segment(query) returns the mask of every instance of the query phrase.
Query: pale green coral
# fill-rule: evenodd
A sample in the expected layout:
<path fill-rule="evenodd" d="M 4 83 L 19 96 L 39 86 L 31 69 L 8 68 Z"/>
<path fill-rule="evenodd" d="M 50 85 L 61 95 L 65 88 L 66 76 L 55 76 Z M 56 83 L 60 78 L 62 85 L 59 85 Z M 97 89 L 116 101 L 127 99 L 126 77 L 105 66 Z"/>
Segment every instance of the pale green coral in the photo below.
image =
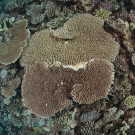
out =
<path fill-rule="evenodd" d="M 126 99 L 124 100 L 124 104 L 129 108 L 130 108 L 130 109 L 135 107 L 135 96 L 130 96 L 126 97 Z"/>
<path fill-rule="evenodd" d="M 130 25 L 130 27 L 133 31 L 135 28 L 135 23 L 131 22 Z"/>
<path fill-rule="evenodd" d="M 113 13 L 102 8 L 98 9 L 100 10 L 96 10 L 95 15 L 97 17 L 104 21 L 104 22 L 108 20 L 109 16 Z"/>

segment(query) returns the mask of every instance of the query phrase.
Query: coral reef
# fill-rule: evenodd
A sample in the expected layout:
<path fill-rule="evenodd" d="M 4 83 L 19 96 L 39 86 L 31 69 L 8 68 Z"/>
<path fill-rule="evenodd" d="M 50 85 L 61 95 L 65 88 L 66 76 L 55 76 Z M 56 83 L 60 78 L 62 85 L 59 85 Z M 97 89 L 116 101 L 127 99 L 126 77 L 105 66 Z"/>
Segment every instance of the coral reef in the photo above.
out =
<path fill-rule="evenodd" d="M 135 113 L 134 109 L 135 87 L 135 0 L 22 0 L 1 0 L 0 3 L 0 135 L 135 135 Z M 104 66 L 99 66 L 93 67 L 91 62 L 104 61 L 112 67 L 111 71 Z M 108 79 L 107 73 L 114 74 L 113 84 L 105 85 L 103 81 Z M 90 100 L 88 105 L 80 103 L 101 95 L 105 98 L 97 98 L 94 102 Z M 99 91 L 103 88 L 102 86 L 106 87 L 106 94 L 102 93 L 98 95 Z M 97 93 L 94 96 L 88 93 L 93 92 Z M 30 36 L 31 31 L 31 38 L 27 41 Z M 80 97 L 78 100 L 75 96 Z M 18 59 L 20 57 L 20 64 Z M 74 96 L 70 95 L 74 93 Z M 77 92 L 75 93 L 75 88 Z M 23 55 L 21 56 L 22 51 Z"/>

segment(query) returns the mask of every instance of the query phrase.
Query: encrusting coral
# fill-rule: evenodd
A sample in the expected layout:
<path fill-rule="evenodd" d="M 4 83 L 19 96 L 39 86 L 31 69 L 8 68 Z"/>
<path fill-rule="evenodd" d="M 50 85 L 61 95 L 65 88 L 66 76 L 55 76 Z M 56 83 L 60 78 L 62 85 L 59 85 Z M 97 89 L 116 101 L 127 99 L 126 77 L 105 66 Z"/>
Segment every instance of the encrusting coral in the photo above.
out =
<path fill-rule="evenodd" d="M 23 49 L 27 44 L 26 40 L 29 38 L 30 34 L 29 30 L 25 28 L 27 25 L 27 20 L 22 20 L 18 22 L 17 25 L 9 29 L 7 32 L 9 40 L 5 42 L 0 41 L 0 63 L 7 65 L 15 62 L 20 56 L 23 50 Z"/>
<path fill-rule="evenodd" d="M 71 91 L 71 95 L 72 95 L 74 100 L 77 102 L 86 104 L 90 104 L 95 101 L 104 97 L 106 97 L 109 91 L 109 88 L 112 83 L 114 76 L 113 68 L 113 64 L 110 63 L 103 60 L 89 60 L 85 68 L 81 74 L 80 83 L 75 83 L 74 87 L 73 85 L 73 90 Z M 78 71 L 79 73 L 79 70 Z"/>
<path fill-rule="evenodd" d="M 26 74 L 24 78 L 24 80 L 22 84 L 22 96 L 24 104 L 35 114 L 40 117 L 46 117 L 54 115 L 57 112 L 61 110 L 67 106 L 70 105 L 71 101 L 67 98 L 70 91 L 70 85 L 72 84 L 72 80 L 71 79 L 74 74 L 71 72 L 73 72 L 72 69 L 65 69 L 60 66 L 53 65 L 52 67 L 48 67 L 48 64 L 43 62 L 38 62 L 31 66 L 26 70 Z"/>
<path fill-rule="evenodd" d="M 85 62 L 93 58 L 99 58 L 104 59 L 110 61 L 114 61 L 114 60 L 118 53 L 119 49 L 119 44 L 113 39 L 111 35 L 106 32 L 105 31 L 102 27 L 103 27 L 103 22 L 97 18 L 89 14 L 79 14 L 79 15 L 72 18 L 65 23 L 63 27 L 59 28 L 54 31 L 47 30 L 43 30 L 35 33 L 31 38 L 28 46 L 22 55 L 21 61 L 21 65 L 24 66 L 28 66 L 26 65 L 32 64 L 36 61 L 46 61 L 46 62 L 51 64 L 56 61 L 58 61 L 62 63 L 62 65 L 75 65 L 80 62 Z M 65 39 L 69 39 L 70 40 L 65 40 Z M 60 38 L 62 39 L 57 39 Z"/>

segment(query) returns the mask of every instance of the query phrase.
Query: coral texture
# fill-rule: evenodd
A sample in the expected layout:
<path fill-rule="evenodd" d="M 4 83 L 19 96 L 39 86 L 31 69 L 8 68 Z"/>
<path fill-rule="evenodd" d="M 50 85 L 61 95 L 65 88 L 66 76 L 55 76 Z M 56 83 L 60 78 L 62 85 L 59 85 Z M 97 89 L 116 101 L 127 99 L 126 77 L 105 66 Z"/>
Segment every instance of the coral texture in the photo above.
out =
<path fill-rule="evenodd" d="M 130 96 L 126 97 L 126 99 L 124 100 L 124 104 L 128 107 L 126 108 L 134 108 L 135 106 L 135 96 Z"/>
<path fill-rule="evenodd" d="M 86 125 L 81 126 L 81 134 L 84 135 L 98 135 L 99 133 L 95 130 L 94 126 L 94 122 L 93 121 L 89 121 L 84 124 Z"/>
<path fill-rule="evenodd" d="M 135 23 L 135 10 L 131 9 L 131 11 L 130 11 L 128 16 L 130 21 L 134 23 Z"/>
<path fill-rule="evenodd" d="M 9 11 L 14 9 L 15 8 L 20 7 L 21 9 L 24 5 L 29 3 L 33 1 L 34 0 L 16 0 L 18 1 L 14 0 L 10 0 L 7 4 L 5 8 L 5 9 Z"/>
<path fill-rule="evenodd" d="M 135 53 L 133 53 L 132 56 L 132 63 L 135 67 Z"/>
<path fill-rule="evenodd" d="M 103 8 L 100 8 L 100 9 L 96 11 L 95 16 L 99 18 L 104 21 L 107 21 L 109 17 L 112 13 L 113 12 L 108 11 Z"/>
<path fill-rule="evenodd" d="M 89 111 L 91 112 L 83 113 L 80 117 L 80 121 L 84 123 L 88 121 L 93 121 L 91 120 L 98 119 L 101 115 L 101 113 L 94 111 Z"/>
<path fill-rule="evenodd" d="M 71 130 L 71 128 L 75 128 L 77 124 L 76 119 L 75 121 L 75 117 L 77 109 L 76 108 L 72 111 L 62 111 L 56 114 L 56 117 L 54 119 L 56 127 L 54 128 L 58 128 L 55 130 L 61 130 L 66 133 L 67 132 Z"/>
<path fill-rule="evenodd" d="M 115 63 L 114 64 L 116 69 L 123 70 L 121 71 L 127 72 L 128 70 L 128 65 L 126 61 L 122 56 L 123 55 L 118 55 L 115 60 Z"/>
<path fill-rule="evenodd" d="M 67 21 L 64 25 L 64 26 L 58 29 L 53 32 L 52 30 L 53 38 L 51 34 L 49 30 L 43 30 L 34 34 L 30 40 L 30 44 L 29 45 L 24 52 L 22 56 L 21 63 L 22 66 L 26 66 L 35 62 L 36 61 L 45 61 L 49 63 L 53 63 L 54 61 L 58 61 L 62 63 L 64 65 L 75 65 L 80 62 L 85 62 L 93 58 L 101 58 L 110 61 L 114 61 L 114 60 L 118 53 L 119 49 L 119 44 L 113 39 L 111 35 L 104 31 L 105 30 L 101 27 L 103 26 L 103 22 L 97 18 L 89 14 L 81 14 L 79 15 L 74 17 Z M 65 39 L 70 39 L 66 41 L 65 40 Z M 60 38 L 62 39 L 57 39 Z"/>
<path fill-rule="evenodd" d="M 17 79 L 11 80 L 8 87 L 2 87 L 2 91 L 1 89 L 2 95 L 3 95 L 8 98 L 12 98 L 11 97 L 16 95 L 16 93 L 14 89 L 17 88 L 20 83 L 20 79 L 18 77 Z"/>
<path fill-rule="evenodd" d="M 103 122 L 104 124 L 109 122 L 114 121 L 120 118 L 122 114 L 123 116 L 124 112 L 123 110 L 117 110 L 117 108 L 115 107 L 111 108 L 108 110 L 109 111 L 104 113 L 104 117 L 95 123 L 95 128 L 101 128 L 103 126 Z"/>
<path fill-rule="evenodd" d="M 42 14 L 43 5 L 38 5 L 32 4 L 34 5 L 31 5 L 29 10 L 27 10 L 27 15 L 31 16 L 32 18 L 31 23 L 34 24 L 35 24 L 39 23 L 44 20 L 44 14 Z"/>
<path fill-rule="evenodd" d="M 90 60 L 87 64 L 81 75 L 79 76 L 81 76 L 80 81 L 81 80 L 80 83 L 76 84 L 73 86 L 73 90 L 71 91 L 71 95 L 72 95 L 74 100 L 77 102 L 87 104 L 89 104 L 99 99 L 103 98 L 108 95 L 110 84 L 111 86 L 114 76 L 113 69 L 113 65 L 110 63 L 103 60 Z M 82 81 L 81 79 L 82 78 Z"/>
<path fill-rule="evenodd" d="M 55 11 L 57 7 L 55 3 L 51 1 L 47 1 L 47 2 L 45 6 L 45 15 L 48 19 L 49 20 L 55 15 Z"/>
<path fill-rule="evenodd" d="M 19 21 L 17 25 L 11 28 L 7 31 L 7 33 L 9 36 L 9 40 L 5 42 L 4 43 L 0 41 L 0 63 L 7 65 L 15 62 L 20 56 L 23 50 L 23 49 L 27 44 L 26 40 L 29 38 L 30 34 L 29 30 L 25 28 L 27 25 L 27 20 L 22 20 L 20 21 Z"/>
<path fill-rule="evenodd" d="M 68 98 L 68 92 L 70 92 L 70 85 L 72 84 L 72 80 L 71 79 L 73 75 L 72 72 L 72 70 L 67 68 L 65 69 L 60 66 L 56 65 L 54 65 L 48 68 L 48 67 L 47 63 L 42 62 L 38 62 L 28 68 L 25 75 L 24 80 L 22 84 L 22 95 L 24 104 L 35 114 L 40 117 L 45 117 L 54 115 L 57 112 L 61 110 L 67 106 L 70 105 L 71 101 Z"/>
<path fill-rule="evenodd" d="M 108 22 L 107 20 L 107 24 L 115 30 L 123 34 L 127 34 L 129 30 L 129 26 L 128 22 L 124 22 L 122 19 L 118 18 L 117 20 L 112 18 L 110 18 Z"/>

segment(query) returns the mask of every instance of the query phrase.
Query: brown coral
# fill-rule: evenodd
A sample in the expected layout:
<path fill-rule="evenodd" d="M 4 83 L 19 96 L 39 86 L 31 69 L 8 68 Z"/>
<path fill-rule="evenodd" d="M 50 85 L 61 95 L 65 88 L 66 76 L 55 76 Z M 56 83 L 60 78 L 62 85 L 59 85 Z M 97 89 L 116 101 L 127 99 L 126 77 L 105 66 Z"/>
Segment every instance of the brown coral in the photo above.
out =
<path fill-rule="evenodd" d="M 7 87 L 2 87 L 1 92 L 3 93 L 1 94 L 8 98 L 12 98 L 11 97 L 16 95 L 16 93 L 14 89 L 17 88 L 20 83 L 20 79 L 18 78 L 15 79 L 10 81 L 9 86 Z"/>
<path fill-rule="evenodd" d="M 122 55 L 118 55 L 115 60 L 115 63 L 114 64 L 116 69 L 123 70 L 121 71 L 127 72 L 128 70 L 128 65 L 126 61 Z"/>
<path fill-rule="evenodd" d="M 108 95 L 109 89 L 109 88 L 113 80 L 114 75 L 113 72 L 113 65 L 110 63 L 103 60 L 90 60 L 87 64 L 85 70 L 82 71 L 80 79 L 80 83 L 77 82 L 73 87 L 73 89 L 71 93 L 72 96 L 75 101 L 80 103 L 89 104 L 99 99 L 103 98 Z"/>
<path fill-rule="evenodd" d="M 22 52 L 24 47 L 27 45 L 26 40 L 29 38 L 30 34 L 29 30 L 25 28 L 27 25 L 27 20 L 22 20 L 20 21 L 19 21 L 17 25 L 11 28 L 7 31 L 7 33 L 9 36 L 9 41 L 2 43 L 4 42 L 0 42 L 0 63 L 7 65 L 15 62 L 20 56 Z"/>
<path fill-rule="evenodd" d="M 89 59 L 96 58 L 101 58 L 110 61 L 114 61 L 114 60 L 118 53 L 119 49 L 119 44 L 116 42 L 114 40 L 110 34 L 106 33 L 102 27 L 103 26 L 103 22 L 97 18 L 89 14 L 81 14 L 79 15 L 74 17 L 67 21 L 64 26 L 60 28 L 53 32 L 53 35 L 58 38 L 56 38 L 52 37 L 50 31 L 48 30 L 43 30 L 39 32 L 36 32 L 32 37 L 30 41 L 30 45 L 28 46 L 23 54 L 21 61 L 21 65 L 24 66 L 34 63 L 36 61 L 47 61 L 48 63 L 52 63 L 55 61 L 59 61 L 64 65 L 74 65 L 80 62 L 88 61 Z M 70 40 L 65 41 L 65 39 L 69 39 Z M 59 38 L 64 38 L 64 39 L 57 39 Z"/>
<path fill-rule="evenodd" d="M 110 18 L 107 22 L 108 25 L 115 30 L 116 30 L 121 33 L 123 34 L 127 34 L 129 30 L 129 26 L 128 22 L 124 22 L 122 19 L 118 18 L 117 20 L 113 18 L 110 17 Z"/>
<path fill-rule="evenodd" d="M 47 63 L 43 62 L 38 62 L 28 68 L 25 77 L 24 75 L 24 80 L 22 84 L 22 95 L 24 104 L 35 114 L 40 117 L 46 117 L 54 115 L 57 112 L 61 110 L 65 107 L 69 105 L 71 102 L 68 98 L 68 93 L 70 92 L 70 88 L 73 83 L 71 78 L 73 78 L 74 74 L 72 69 L 66 68 L 61 67 L 63 66 L 58 65 L 54 65 L 48 68 L 48 67 Z"/>

